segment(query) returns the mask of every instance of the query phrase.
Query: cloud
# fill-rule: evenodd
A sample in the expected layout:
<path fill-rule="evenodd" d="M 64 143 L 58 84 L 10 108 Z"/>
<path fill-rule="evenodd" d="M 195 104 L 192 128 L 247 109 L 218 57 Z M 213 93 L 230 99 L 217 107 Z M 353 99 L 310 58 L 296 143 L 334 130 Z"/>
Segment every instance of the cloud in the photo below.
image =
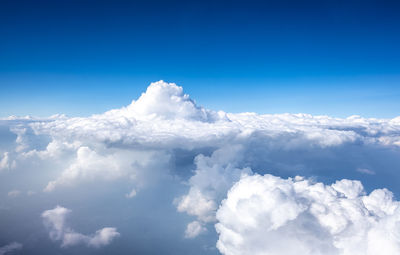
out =
<path fill-rule="evenodd" d="M 16 127 L 12 129 L 18 136 L 19 150 L 30 150 L 31 135 L 49 135 L 52 140 L 41 154 L 55 155 L 62 147 L 71 148 L 90 142 L 96 142 L 112 144 L 122 144 L 126 146 L 138 146 L 164 148 L 178 147 L 183 148 L 196 148 L 210 146 L 218 146 L 224 143 L 244 143 L 248 140 L 254 138 L 264 140 L 265 145 L 278 146 L 285 150 L 304 147 L 310 148 L 317 147 L 323 148 L 350 143 L 379 144 L 383 145 L 400 146 L 400 122 L 396 119 L 368 119 L 357 116 L 342 119 L 325 116 L 314 116 L 307 114 L 270 114 L 260 115 L 253 113 L 245 113 L 235 114 L 211 111 L 198 106 L 184 93 L 182 88 L 172 83 L 159 82 L 150 84 L 145 94 L 128 106 L 85 118 L 68 118 L 64 116 L 57 116 L 44 120 L 18 120 L 29 125 Z"/>
<path fill-rule="evenodd" d="M 31 190 L 29 190 L 28 192 L 27 190 L 27 195 L 30 196 L 32 196 L 36 194 L 36 192 Z"/>
<path fill-rule="evenodd" d="M 198 221 L 193 221 L 187 225 L 187 227 L 185 231 L 185 238 L 194 238 L 208 230 Z"/>
<path fill-rule="evenodd" d="M 151 84 L 138 100 L 128 106 L 85 118 L 69 118 L 62 115 L 44 119 L 19 119 L 7 120 L 17 137 L 15 150 L 19 153 L 18 160 L 28 160 L 35 156 L 43 160 L 56 160 L 68 162 L 59 178 L 48 183 L 45 191 L 50 191 L 59 186 L 67 186 L 82 180 L 104 179 L 113 180 L 129 176 L 132 170 L 136 176 L 149 169 L 141 162 L 159 157 L 165 160 L 162 167 L 166 168 L 167 161 L 177 156 L 174 150 L 201 151 L 205 149 L 216 150 L 226 147 L 242 146 L 242 152 L 245 156 L 237 167 L 248 166 L 254 169 L 284 168 L 288 169 L 311 168 L 305 160 L 326 153 L 346 154 L 347 146 L 358 146 L 357 150 L 351 148 L 353 152 L 366 155 L 365 150 L 376 150 L 382 148 L 398 148 L 400 144 L 400 123 L 398 119 L 369 119 L 353 116 L 344 119 L 325 116 L 313 116 L 306 114 L 290 114 L 260 115 L 253 113 L 228 114 L 204 109 L 196 104 L 184 93 L 182 87 L 161 81 Z M 8 154 L 4 154 L 2 161 L 2 165 L 8 165 Z M 63 159 L 74 156 L 75 160 L 71 163 Z M 284 156 L 299 162 L 290 163 Z M 296 156 L 307 152 L 307 157 Z M 356 170 L 360 165 L 352 165 Z M 367 165 L 361 168 L 371 167 Z"/>
<path fill-rule="evenodd" d="M 3 156 L 0 161 L 0 171 L 3 170 L 7 170 L 12 169 L 16 167 L 16 162 L 13 160 L 12 162 L 9 157 L 9 153 L 4 151 Z"/>
<path fill-rule="evenodd" d="M 13 191 L 9 191 L 8 194 L 9 197 L 16 197 L 20 195 L 21 193 L 21 191 L 19 190 L 11 190 Z"/>
<path fill-rule="evenodd" d="M 228 189 L 243 175 L 252 173 L 249 168 L 240 169 L 235 167 L 235 161 L 234 159 L 240 151 L 241 147 L 234 147 L 222 148 L 216 151 L 209 157 L 200 155 L 195 158 L 196 169 L 193 176 L 190 178 L 188 183 L 190 187 L 188 193 L 175 201 L 179 212 L 186 212 L 191 215 L 196 216 L 199 221 L 204 222 L 211 222 L 215 221 L 215 214 L 219 203 L 225 195 Z"/>
<path fill-rule="evenodd" d="M 15 165 L 14 171 L 1 171 L 1 186 L 5 194 L 16 186 L 22 190 L 47 191 L 30 197 L 31 203 L 40 206 L 40 199 L 53 204 L 66 203 L 79 194 L 83 206 L 96 205 L 98 210 L 107 201 L 116 205 L 109 208 L 111 216 L 125 224 L 137 224 L 131 219 L 139 219 L 149 226 L 148 236 L 157 237 L 161 227 L 153 222 L 167 222 L 175 216 L 186 225 L 186 232 L 175 233 L 176 240 L 182 241 L 182 236 L 193 238 L 202 234 L 198 241 L 209 240 L 208 246 L 214 245 L 215 231 L 204 231 L 219 221 L 220 226 L 225 226 L 228 232 L 220 232 L 221 243 L 226 236 L 240 239 L 243 233 L 231 232 L 222 219 L 217 218 L 221 211 L 220 206 L 232 186 L 255 174 L 272 174 L 283 178 L 299 175 L 326 183 L 333 183 L 339 179 L 362 179 L 367 191 L 384 186 L 396 193 L 400 192 L 398 167 L 400 163 L 400 118 L 388 119 L 363 118 L 359 116 L 340 118 L 302 114 L 281 114 L 227 113 L 206 109 L 198 105 L 176 84 L 160 81 L 151 84 L 143 94 L 128 106 L 87 117 L 70 117 L 58 115 L 47 118 L 9 118 L 0 121 L 5 134 L 12 140 L 6 144 L 0 142 L 0 164 L 2 169 L 8 169 Z M 339 247 L 333 234 L 318 222 L 305 204 L 298 201 L 315 201 L 308 197 L 304 198 L 295 192 L 290 192 L 284 206 L 274 200 L 283 213 L 271 212 L 275 227 L 282 230 L 267 232 L 273 240 L 279 240 L 281 232 L 286 235 L 285 229 L 291 229 L 296 233 L 304 231 L 308 241 L 304 244 L 292 236 L 284 237 L 305 249 L 315 245 L 317 251 L 321 246 L 334 253 Z M 115 231 L 111 228 L 89 235 L 77 233 L 64 224 L 70 210 L 64 208 L 55 216 L 58 220 L 50 221 L 44 218 L 53 240 L 59 240 L 63 246 L 79 244 L 93 246 Z M 354 182 L 342 181 L 332 185 L 323 186 L 322 195 L 333 189 L 346 204 L 361 197 L 362 186 Z M 309 230 L 297 227 L 299 222 L 314 227 Z M 326 220 L 340 224 L 343 216 Z M 238 221 L 250 218 L 244 214 L 235 217 Z M 228 243 L 222 243 L 229 249 L 241 249 Z M 139 190 L 142 195 L 131 201 L 124 199 L 134 197 Z M 255 202 L 253 211 L 265 210 Z M 34 215 L 34 208 L 27 208 L 26 214 Z M 158 208 L 153 216 L 147 208 Z M 254 249 L 258 248 L 258 240 L 252 240 Z M 5 203 L 18 202 L 9 198 Z M 302 182 L 293 178 L 292 183 Z M 55 222 L 62 222 L 60 228 Z"/>
<path fill-rule="evenodd" d="M 110 155 L 102 156 L 97 153 L 89 148 L 84 146 L 85 147 L 81 147 L 77 150 L 77 154 L 75 162 L 70 165 L 62 174 L 58 179 L 49 183 L 45 189 L 45 191 L 52 191 L 56 186 L 61 185 L 65 185 L 73 183 L 75 180 L 84 179 L 93 179 L 99 176 L 106 178 L 116 178 L 120 176 L 122 171 L 121 160 L 117 160 L 114 155 Z"/>
<path fill-rule="evenodd" d="M 66 224 L 66 219 L 67 215 L 72 211 L 68 209 L 60 206 L 58 206 L 53 209 L 44 211 L 41 216 L 43 217 L 44 223 L 49 230 L 49 236 L 51 240 L 56 241 L 61 241 L 61 246 L 64 247 L 75 246 L 80 244 L 84 244 L 90 247 L 98 248 L 107 245 L 111 243 L 113 239 L 120 236 L 116 229 L 108 227 L 96 231 L 95 234 L 89 236 L 76 232 L 70 228 Z"/>
<path fill-rule="evenodd" d="M 121 178 L 127 178 L 134 182 L 137 181 L 137 186 L 141 186 L 146 181 L 144 176 L 147 174 L 145 170 L 149 168 L 153 168 L 153 172 L 157 172 L 158 164 L 169 159 L 161 153 L 146 151 L 124 150 L 108 150 L 106 149 L 104 153 L 99 153 L 92 149 L 86 146 L 82 146 L 77 149 L 76 156 L 74 160 L 62 173 L 57 179 L 49 182 L 44 190 L 48 192 L 53 190 L 59 186 L 70 186 L 82 181 L 107 180 L 115 180 Z M 157 161 L 152 161 L 153 157 L 157 157 Z"/>
<path fill-rule="evenodd" d="M 365 168 L 357 168 L 356 170 L 361 173 L 371 175 L 375 175 L 375 172 L 372 170 Z"/>
<path fill-rule="evenodd" d="M 219 234 L 217 247 L 222 254 L 308 254 L 312 255 L 327 254 L 343 255 L 347 254 L 358 255 L 370 255 L 383 254 L 390 255 L 400 254 L 400 203 L 394 200 L 391 192 L 385 189 L 377 189 L 366 195 L 362 185 L 359 181 L 342 180 L 330 185 L 316 183 L 300 177 L 285 179 L 270 175 L 245 176 L 232 187 L 217 213 L 217 220 L 216 229 Z"/>
<path fill-rule="evenodd" d="M 0 161 L 0 170 L 7 169 L 9 168 L 9 161 L 8 152 L 5 152 L 3 155 L 2 159 Z"/>
<path fill-rule="evenodd" d="M 131 198 L 135 197 L 137 193 L 135 189 L 132 189 L 132 190 L 124 196 L 127 198 Z"/>
<path fill-rule="evenodd" d="M 212 122 L 220 118 L 219 114 L 196 105 L 194 101 L 188 95 L 183 93 L 183 88 L 173 83 L 167 83 L 163 81 L 159 81 L 150 84 L 145 93 L 142 94 L 137 101 L 134 101 L 128 106 L 118 110 L 113 110 L 105 113 L 105 115 L 139 119 L 148 120 L 156 118 L 167 119 L 184 119 L 196 121 Z"/>
<path fill-rule="evenodd" d="M 0 247 L 0 255 L 8 254 L 14 251 L 22 249 L 23 245 L 17 242 L 12 242 L 14 243 L 11 243 L 7 245 Z"/>

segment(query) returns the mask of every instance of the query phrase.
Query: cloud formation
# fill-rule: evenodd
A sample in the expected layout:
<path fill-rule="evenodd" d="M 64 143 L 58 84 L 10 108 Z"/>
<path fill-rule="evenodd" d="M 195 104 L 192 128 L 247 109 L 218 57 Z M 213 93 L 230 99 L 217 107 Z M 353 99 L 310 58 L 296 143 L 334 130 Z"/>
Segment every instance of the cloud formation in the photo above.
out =
<path fill-rule="evenodd" d="M 125 194 L 126 198 L 131 198 L 135 197 L 137 193 L 135 189 L 132 189 L 129 193 Z"/>
<path fill-rule="evenodd" d="M 44 223 L 49 230 L 49 236 L 51 240 L 56 241 L 61 241 L 61 246 L 64 247 L 75 246 L 80 244 L 84 244 L 90 247 L 98 248 L 107 245 L 111 243 L 113 239 L 120 236 L 120 235 L 115 228 L 108 227 L 98 230 L 92 235 L 86 235 L 76 232 L 70 228 L 66 224 L 66 219 L 67 215 L 72 211 L 68 209 L 60 206 L 58 206 L 53 209 L 44 211 L 41 215 L 44 221 Z"/>
<path fill-rule="evenodd" d="M 68 117 L 64 115 L 56 115 L 48 118 L 12 117 L 0 121 L 2 135 L 10 142 L 0 142 L 0 170 L 13 169 L 13 171 L 1 171 L 0 191 L 6 195 L 13 190 L 36 196 L 20 196 L 16 199 L 7 199 L 5 207 L 10 208 L 25 199 L 48 202 L 42 211 L 50 204 L 62 204 L 79 193 L 80 204 L 95 204 L 101 207 L 105 199 L 116 206 L 103 213 L 119 219 L 121 233 L 128 220 L 133 225 L 133 215 L 151 227 L 148 234 L 153 237 L 160 232 L 157 222 L 168 222 L 172 216 L 180 219 L 174 230 L 179 231 L 175 239 L 193 243 L 197 240 L 212 240 L 207 246 L 214 245 L 215 234 L 211 227 L 217 223 L 220 238 L 219 249 L 227 254 L 246 253 L 250 247 L 255 255 L 266 241 L 253 238 L 252 233 L 240 228 L 243 221 L 257 220 L 252 213 L 265 213 L 271 220 L 259 223 L 268 229 L 254 229 L 255 233 L 265 234 L 273 240 L 288 239 L 295 247 L 300 240 L 304 251 L 310 250 L 316 254 L 324 247 L 332 254 L 349 250 L 346 240 L 365 244 L 364 235 L 370 235 L 383 224 L 387 216 L 372 217 L 361 215 L 358 220 L 340 215 L 350 208 L 345 205 L 366 200 L 365 196 L 361 184 L 353 181 L 341 181 L 329 186 L 316 182 L 331 183 L 344 178 L 362 180 L 367 190 L 383 187 L 390 188 L 395 194 L 400 192 L 398 168 L 400 164 L 400 117 L 392 119 L 363 118 L 359 116 L 340 118 L 302 114 L 284 114 L 228 113 L 206 109 L 198 105 L 176 84 L 160 81 L 151 84 L 143 94 L 128 106 L 87 117 Z M 63 247 L 81 244 L 92 247 L 101 246 L 119 235 L 114 228 L 106 228 L 88 236 L 74 231 L 65 224 L 69 209 L 57 207 L 44 213 L 43 219 L 48 227 L 51 239 L 59 241 Z M 221 203 L 224 199 L 232 201 L 232 190 L 249 178 L 264 178 L 263 174 L 273 174 L 277 180 L 274 190 L 254 191 L 257 203 L 244 202 L 236 212 L 225 213 L 228 217 L 221 216 L 227 202 Z M 364 232 L 355 228 L 345 233 L 361 233 L 357 241 L 331 230 L 344 222 L 352 223 L 368 222 Z M 318 220 L 323 213 L 318 214 L 309 204 L 321 204 L 327 210 L 336 211 L 324 220 Z M 283 194 L 283 201 L 265 194 L 284 187 L 291 191 Z M 313 188 L 322 186 L 318 194 L 324 197 L 332 196 L 328 202 L 311 195 Z M 315 183 L 306 179 L 281 179 L 298 175 L 314 179 Z M 257 205 L 266 202 L 265 195 L 276 209 Z M 309 239 L 304 243 L 294 234 L 303 233 Z M 372 214 L 372 206 L 363 208 L 355 209 Z M 231 230 L 231 221 L 237 220 L 238 229 Z M 156 206 L 157 219 L 148 211 Z M 296 193 L 301 182 L 305 187 L 301 194 Z M 293 236 L 287 236 L 287 229 L 293 230 Z M 271 251 L 280 244 L 277 240 Z M 255 206 L 248 213 L 246 207 Z M 370 223 L 371 217 L 378 223 Z M 384 191 L 384 197 L 391 193 Z"/>
<path fill-rule="evenodd" d="M 270 175 L 244 176 L 231 188 L 217 213 L 217 220 L 216 229 L 220 236 L 217 245 L 220 252 L 224 254 L 299 254 L 320 255 L 324 254 L 345 255 L 374 255 L 379 254 L 394 255 L 400 253 L 400 203 L 394 200 L 391 192 L 385 189 L 376 189 L 367 196 L 360 181 L 340 180 L 331 185 L 326 185 L 298 177 L 286 179 Z"/>
<path fill-rule="evenodd" d="M 3 156 L 0 161 L 0 171 L 3 170 L 8 170 L 14 168 L 15 168 L 15 163 L 16 165 L 15 161 L 10 162 L 9 155 L 9 153 L 4 151 Z"/>
<path fill-rule="evenodd" d="M 194 238 L 208 230 L 203 226 L 203 224 L 198 221 L 193 221 L 188 224 L 187 227 L 185 231 L 185 238 Z"/>
<path fill-rule="evenodd" d="M 357 116 L 352 116 L 344 119 L 325 116 L 314 116 L 306 114 L 270 114 L 260 115 L 253 113 L 246 113 L 234 114 L 207 110 L 195 104 L 188 95 L 183 93 L 183 89 L 175 84 L 161 81 L 150 85 L 145 93 L 136 101 L 129 106 L 113 110 L 86 118 L 68 118 L 62 115 L 44 120 L 21 120 L 29 126 L 22 126 L 14 127 L 13 131 L 18 135 L 18 142 L 21 150 L 29 150 L 30 140 L 27 135 L 34 134 L 51 135 L 52 141 L 47 149 L 48 154 L 54 155 L 54 152 L 62 147 L 73 147 L 72 144 L 91 142 L 98 142 L 110 144 L 139 145 L 146 147 L 169 148 L 173 147 L 188 148 L 211 146 L 218 146 L 224 143 L 245 143 L 254 138 L 264 139 L 265 145 L 277 145 L 284 149 L 288 149 L 305 146 L 310 147 L 321 147 L 336 146 L 346 143 L 358 143 L 400 146 L 400 118 L 388 119 L 368 119 Z"/>
<path fill-rule="evenodd" d="M 173 83 L 167 83 L 163 81 L 159 81 L 150 84 L 145 93 L 142 94 L 137 101 L 133 101 L 130 105 L 121 109 L 106 112 L 105 115 L 116 117 L 116 116 L 131 119 L 149 120 L 154 119 L 182 119 L 206 122 L 213 122 L 221 117 L 217 113 L 196 105 L 194 101 L 188 95 L 183 93 L 183 88 Z"/>
<path fill-rule="evenodd" d="M 16 197 L 20 195 L 21 193 L 21 191 L 19 190 L 11 190 L 13 191 L 9 191 L 8 194 L 9 197 Z"/>
<path fill-rule="evenodd" d="M 179 212 L 186 212 L 190 215 L 196 216 L 201 223 L 215 222 L 215 214 L 219 203 L 225 195 L 229 188 L 245 174 L 250 174 L 253 172 L 248 168 L 240 169 L 235 167 L 236 163 L 238 159 L 237 155 L 242 151 L 240 146 L 235 147 L 228 147 L 217 150 L 209 157 L 200 155 L 195 158 L 196 169 L 193 176 L 190 178 L 188 183 L 190 187 L 188 193 L 175 201 Z"/>

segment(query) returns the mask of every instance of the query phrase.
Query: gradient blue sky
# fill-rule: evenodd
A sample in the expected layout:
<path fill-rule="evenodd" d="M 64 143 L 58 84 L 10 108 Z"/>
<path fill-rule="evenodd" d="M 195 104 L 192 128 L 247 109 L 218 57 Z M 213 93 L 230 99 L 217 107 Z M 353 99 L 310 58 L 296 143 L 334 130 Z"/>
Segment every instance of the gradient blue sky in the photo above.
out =
<path fill-rule="evenodd" d="M 2 0 L 0 6 L 0 116 L 21 115 L 47 116 L 58 113 L 74 116 L 84 116 L 129 104 L 132 99 L 136 99 L 149 83 L 161 79 L 181 85 L 199 104 L 209 108 L 234 112 L 253 111 L 261 113 L 303 112 L 344 117 L 355 114 L 367 117 L 394 117 L 400 115 L 400 1 L 163 1 L 10 1 Z"/>

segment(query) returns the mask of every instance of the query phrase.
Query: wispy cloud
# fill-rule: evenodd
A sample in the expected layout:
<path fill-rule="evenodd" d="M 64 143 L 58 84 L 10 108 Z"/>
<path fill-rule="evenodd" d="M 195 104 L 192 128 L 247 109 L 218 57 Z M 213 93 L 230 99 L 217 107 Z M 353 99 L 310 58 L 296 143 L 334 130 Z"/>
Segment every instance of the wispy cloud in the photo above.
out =
<path fill-rule="evenodd" d="M 12 242 L 14 243 L 11 243 L 7 245 L 0 247 L 0 255 L 10 254 L 14 251 L 22 249 L 23 245 L 22 244 L 17 242 Z"/>

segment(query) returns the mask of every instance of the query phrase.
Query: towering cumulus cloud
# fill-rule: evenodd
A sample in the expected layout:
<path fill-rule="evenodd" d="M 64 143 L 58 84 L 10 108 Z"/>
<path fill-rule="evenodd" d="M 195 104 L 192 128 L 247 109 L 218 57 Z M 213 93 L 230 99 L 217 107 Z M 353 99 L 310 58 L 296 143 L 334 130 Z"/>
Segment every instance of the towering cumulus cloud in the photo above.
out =
<path fill-rule="evenodd" d="M 391 255 L 400 254 L 400 203 L 393 200 L 393 194 L 385 189 L 377 189 L 366 195 L 360 181 L 340 180 L 331 185 L 311 182 L 300 177 L 285 179 L 270 175 L 255 175 L 244 177 L 232 187 L 217 213 L 218 223 L 216 227 L 219 237 L 217 247 L 224 254 L 301 254 L 320 255 L 324 254 L 347 255 L 371 255 L 382 254 Z"/>
<path fill-rule="evenodd" d="M 48 118 L 12 117 L 0 120 L 0 191 L 4 199 L 0 200 L 0 218 L 5 226 L 0 226 L 0 239 L 7 237 L 1 247 L 17 240 L 33 254 L 45 254 L 41 249 L 49 240 L 47 234 L 32 241 L 26 233 L 42 233 L 44 221 L 51 240 L 59 242 L 62 248 L 53 244 L 47 254 L 58 254 L 59 250 L 69 248 L 82 254 L 101 251 L 90 247 L 104 247 L 106 253 L 113 253 L 111 242 L 120 235 L 117 253 L 123 250 L 139 254 L 164 254 L 169 251 L 174 254 L 215 254 L 219 251 L 225 254 L 300 254 L 311 255 L 326 254 L 355 255 L 398 254 L 399 221 L 398 203 L 391 196 L 400 194 L 400 117 L 389 119 L 364 118 L 359 116 L 340 118 L 302 114 L 284 114 L 228 113 L 206 109 L 198 105 L 176 84 L 160 81 L 151 84 L 143 94 L 128 106 L 87 117 L 71 117 L 56 115 Z M 66 220 L 71 211 L 56 204 L 64 204 L 75 212 L 80 211 L 79 219 L 86 219 L 94 224 L 115 226 L 94 231 L 90 224 L 77 225 L 72 217 L 68 225 Z M 18 229 L 11 237 L 2 229 Z M 27 221 L 39 222 L 41 230 L 34 224 L 16 224 Z M 218 238 L 218 251 L 214 245 Z M 38 212 L 43 212 L 41 220 Z"/>
<path fill-rule="evenodd" d="M 161 81 L 150 84 L 146 92 L 142 94 L 138 100 L 133 102 L 128 106 L 119 110 L 114 110 L 105 114 L 114 115 L 120 115 L 128 118 L 145 119 L 159 118 L 166 119 L 186 119 L 198 121 L 213 122 L 218 116 L 216 113 L 205 109 L 196 105 L 194 101 L 189 98 L 189 95 L 183 93 L 183 89 L 175 84 L 173 83 L 166 83 Z"/>

